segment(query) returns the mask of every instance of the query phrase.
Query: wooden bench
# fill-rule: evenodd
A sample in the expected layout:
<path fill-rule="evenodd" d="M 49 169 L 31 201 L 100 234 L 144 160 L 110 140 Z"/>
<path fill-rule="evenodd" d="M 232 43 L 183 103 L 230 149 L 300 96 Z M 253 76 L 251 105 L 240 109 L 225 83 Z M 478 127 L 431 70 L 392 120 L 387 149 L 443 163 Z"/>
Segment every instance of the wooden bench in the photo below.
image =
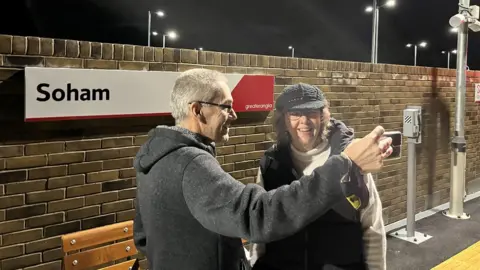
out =
<path fill-rule="evenodd" d="M 94 266 L 96 270 L 103 265 L 112 264 L 119 260 L 126 259 L 127 261 L 100 268 L 106 270 L 133 270 L 138 269 L 139 260 L 131 258 L 139 253 L 134 245 L 133 236 L 133 220 L 109 225 L 90 229 L 68 234 L 62 236 L 62 246 L 64 254 L 63 265 L 63 270 L 71 270 L 92 269 Z"/>

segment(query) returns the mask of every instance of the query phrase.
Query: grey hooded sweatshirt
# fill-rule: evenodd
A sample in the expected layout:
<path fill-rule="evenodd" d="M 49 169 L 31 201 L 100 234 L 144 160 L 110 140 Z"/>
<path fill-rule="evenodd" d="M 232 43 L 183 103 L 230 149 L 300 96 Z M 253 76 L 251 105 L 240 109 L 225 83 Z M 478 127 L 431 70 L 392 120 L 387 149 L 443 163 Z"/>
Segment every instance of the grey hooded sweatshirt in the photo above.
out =
<path fill-rule="evenodd" d="M 267 192 L 261 186 L 254 184 L 244 185 L 223 170 L 215 157 L 215 145 L 205 138 L 180 127 L 160 126 L 149 132 L 149 138 L 141 147 L 134 162 L 137 173 L 136 216 L 134 222 L 134 239 L 137 249 L 146 256 L 151 270 L 240 270 L 249 268 L 240 237 L 256 243 L 270 242 L 292 235 L 325 213 L 339 200 L 345 199 L 339 182 L 347 178 L 352 167 L 352 162 L 340 155 L 331 157 L 323 166 L 318 168 L 309 176 L 305 176 L 289 185 Z"/>

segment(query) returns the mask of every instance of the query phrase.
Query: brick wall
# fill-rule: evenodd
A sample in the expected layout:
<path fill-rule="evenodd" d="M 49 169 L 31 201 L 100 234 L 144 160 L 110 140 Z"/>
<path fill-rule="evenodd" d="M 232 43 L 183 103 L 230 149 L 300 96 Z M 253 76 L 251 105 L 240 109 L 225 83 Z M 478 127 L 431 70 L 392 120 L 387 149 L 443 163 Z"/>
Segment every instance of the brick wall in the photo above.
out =
<path fill-rule="evenodd" d="M 362 136 L 379 124 L 390 130 L 401 130 L 402 111 L 406 105 L 424 105 L 424 140 L 418 149 L 417 210 L 421 211 L 448 201 L 450 161 L 448 146 L 454 125 L 455 70 L 393 65 L 345 62 L 270 56 L 155 48 L 139 46 L 43 38 L 0 35 L 0 116 L 1 131 L 0 136 L 0 269 L 61 269 L 60 235 L 67 233 L 131 219 L 134 215 L 135 172 L 132 168 L 133 157 L 146 137 L 146 131 L 159 124 L 173 125 L 171 117 L 141 118 L 137 119 L 91 120 L 39 123 L 23 123 L 24 66 L 68 67 L 77 68 L 180 71 L 195 67 L 205 67 L 229 73 L 263 73 L 276 75 L 276 93 L 291 83 L 304 82 L 322 86 L 331 102 L 333 116 L 344 121 L 357 130 L 357 136 Z M 269 113 L 241 113 L 233 130 L 230 142 L 218 148 L 218 159 L 225 170 L 244 183 L 253 182 L 258 161 L 269 144 L 269 136 L 272 132 Z M 406 210 L 406 156 L 400 160 L 388 161 L 384 170 L 376 176 L 387 224 L 404 218 Z M 480 176 L 480 108 L 474 104 L 471 82 L 480 80 L 480 72 L 470 71 L 467 98 L 466 131 L 468 143 L 467 180 L 471 183 Z"/>

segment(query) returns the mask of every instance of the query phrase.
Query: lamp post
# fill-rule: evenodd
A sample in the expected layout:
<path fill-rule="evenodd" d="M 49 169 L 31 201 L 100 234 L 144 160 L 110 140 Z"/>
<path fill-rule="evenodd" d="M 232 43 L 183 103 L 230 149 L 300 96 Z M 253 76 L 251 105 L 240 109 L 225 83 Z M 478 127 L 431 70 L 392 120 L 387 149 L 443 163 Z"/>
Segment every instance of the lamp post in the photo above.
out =
<path fill-rule="evenodd" d="M 295 48 L 293 46 L 289 46 L 288 49 L 292 51 L 292 56 L 291 56 L 293 59 L 295 52 Z"/>
<path fill-rule="evenodd" d="M 165 48 L 166 42 L 166 37 L 168 37 L 173 40 L 174 39 L 176 39 L 178 37 L 175 31 L 170 31 L 165 34 L 163 34 L 163 48 Z"/>
<path fill-rule="evenodd" d="M 389 0 L 382 5 L 378 5 L 378 1 L 377 0 L 373 0 L 373 4 L 372 6 L 368 6 L 365 10 L 365 12 L 369 13 L 373 13 L 372 34 L 372 38 L 371 59 L 371 63 L 377 63 L 378 49 L 378 38 L 379 18 L 379 9 L 385 6 L 391 8 L 395 6 L 397 1 L 393 0 Z"/>
<path fill-rule="evenodd" d="M 453 50 L 449 51 L 444 51 L 440 52 L 443 54 L 447 54 L 447 68 L 450 69 L 450 62 L 451 54 L 456 54 L 457 52 L 457 50 Z"/>
<path fill-rule="evenodd" d="M 417 46 L 417 44 L 410 44 L 410 43 L 406 45 L 407 48 L 411 48 L 413 45 L 414 49 L 414 66 L 417 66 L 417 49 L 418 47 L 425 48 L 427 46 L 427 42 L 423 41 L 424 42 L 420 42 Z"/>
<path fill-rule="evenodd" d="M 151 42 L 151 35 L 153 34 L 151 30 L 151 27 L 152 13 L 149 9 L 148 14 L 148 46 L 150 46 Z M 165 15 L 165 13 L 163 11 L 159 10 L 154 13 L 159 17 L 164 17 Z"/>

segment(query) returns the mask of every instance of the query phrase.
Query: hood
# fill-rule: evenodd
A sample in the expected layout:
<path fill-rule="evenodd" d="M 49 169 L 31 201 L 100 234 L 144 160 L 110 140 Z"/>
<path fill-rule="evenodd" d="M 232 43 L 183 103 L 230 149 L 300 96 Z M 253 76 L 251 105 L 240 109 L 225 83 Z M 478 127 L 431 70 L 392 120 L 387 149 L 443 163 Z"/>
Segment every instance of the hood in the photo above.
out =
<path fill-rule="evenodd" d="M 354 138 L 354 132 L 353 128 L 348 127 L 341 121 L 331 118 L 332 129 L 330 133 L 330 139 L 329 137 L 331 147 L 337 149 L 331 149 L 335 152 L 341 153 L 353 140 Z"/>
<path fill-rule="evenodd" d="M 215 147 L 214 143 L 210 143 L 208 139 L 198 134 L 192 132 L 184 128 L 176 126 L 158 126 L 148 132 L 149 139 L 141 146 L 134 161 L 134 167 L 137 172 L 147 173 L 157 161 L 161 159 L 170 153 L 175 151 L 183 147 L 194 147 L 202 149 L 214 155 L 215 155 Z"/>

